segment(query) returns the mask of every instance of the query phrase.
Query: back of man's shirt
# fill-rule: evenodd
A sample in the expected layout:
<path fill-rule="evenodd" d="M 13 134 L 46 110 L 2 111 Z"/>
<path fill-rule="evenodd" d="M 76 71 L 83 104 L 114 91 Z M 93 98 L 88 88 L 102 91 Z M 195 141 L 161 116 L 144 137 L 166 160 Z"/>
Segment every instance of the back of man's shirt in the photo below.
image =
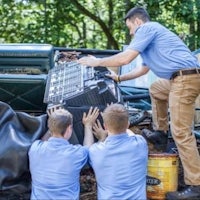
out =
<path fill-rule="evenodd" d="M 80 188 L 79 179 L 80 175 L 80 171 L 87 161 L 88 149 L 79 145 L 74 145 L 70 144 L 67 140 L 60 138 L 51 137 L 49 140 L 44 142 L 40 140 L 35 141 L 32 145 L 29 151 L 30 169 L 31 174 L 32 178 L 32 190 L 31 199 L 34 200 L 39 199 L 37 200 L 53 199 L 51 200 L 60 199 L 71 199 L 69 200 L 79 199 Z"/>
<path fill-rule="evenodd" d="M 94 170 L 97 182 L 98 188 L 98 200 L 114 200 L 131 199 L 146 200 L 146 178 L 147 172 L 148 150 L 147 144 L 145 140 L 142 136 L 138 135 L 130 136 L 125 133 L 123 133 L 118 135 L 108 136 L 104 142 L 99 142 L 92 145 L 89 150 L 89 159 L 90 163 Z"/>

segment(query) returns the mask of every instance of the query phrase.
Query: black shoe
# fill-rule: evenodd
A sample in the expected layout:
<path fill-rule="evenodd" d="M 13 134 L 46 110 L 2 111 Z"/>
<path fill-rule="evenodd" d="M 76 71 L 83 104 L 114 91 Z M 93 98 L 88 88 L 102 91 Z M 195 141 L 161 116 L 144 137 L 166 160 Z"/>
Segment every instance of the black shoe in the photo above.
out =
<path fill-rule="evenodd" d="M 173 192 L 167 192 L 166 195 L 166 199 L 169 200 L 199 200 L 200 198 L 200 186 L 189 186 L 182 191 L 178 192 L 179 191 Z"/>
<path fill-rule="evenodd" d="M 156 149 L 160 151 L 160 150 L 165 151 L 166 151 L 167 147 L 168 139 L 168 134 L 163 131 L 158 131 L 160 130 L 155 131 L 151 131 L 147 129 L 143 129 L 142 132 L 142 136 L 149 142 L 153 144 Z"/>
<path fill-rule="evenodd" d="M 142 111 L 136 114 L 132 115 L 129 116 L 130 127 L 134 126 L 145 120 L 145 119 L 149 117 L 149 115 L 147 111 Z"/>

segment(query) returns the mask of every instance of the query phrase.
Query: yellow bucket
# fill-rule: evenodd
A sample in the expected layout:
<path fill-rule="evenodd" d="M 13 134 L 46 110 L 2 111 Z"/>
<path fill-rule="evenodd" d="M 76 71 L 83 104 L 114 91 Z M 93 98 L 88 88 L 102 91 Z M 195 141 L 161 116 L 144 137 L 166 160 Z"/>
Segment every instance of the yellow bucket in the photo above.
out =
<path fill-rule="evenodd" d="M 149 154 L 148 165 L 147 187 L 147 195 L 148 199 L 159 200 L 165 199 L 165 193 L 171 191 L 176 191 L 178 186 L 178 166 L 179 164 L 178 159 L 178 155 L 176 154 L 169 154 L 165 153 L 167 154 Z"/>

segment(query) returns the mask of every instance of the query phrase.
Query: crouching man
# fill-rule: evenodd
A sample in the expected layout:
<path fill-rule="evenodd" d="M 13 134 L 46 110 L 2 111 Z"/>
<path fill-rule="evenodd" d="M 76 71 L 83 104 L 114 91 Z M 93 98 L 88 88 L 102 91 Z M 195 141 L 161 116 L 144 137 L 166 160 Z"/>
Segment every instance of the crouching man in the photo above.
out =
<path fill-rule="evenodd" d="M 148 151 L 148 147 L 145 139 L 140 135 L 132 134 L 128 131 L 129 123 L 129 117 L 128 112 L 124 106 L 120 104 L 110 104 L 102 113 L 103 122 L 105 130 L 102 127 L 100 122 L 92 123 L 95 121 L 94 116 L 91 115 L 92 111 L 90 110 L 87 115 L 85 113 L 83 117 L 83 122 L 88 139 L 85 144 L 89 146 L 89 162 L 93 169 L 94 170 L 97 183 L 98 199 L 101 200 L 139 199 L 144 200 L 146 199 L 146 181 L 147 171 Z M 94 143 L 93 133 L 99 140 L 98 142 Z"/>
<path fill-rule="evenodd" d="M 48 124 L 50 134 L 51 134 L 49 139 L 45 141 L 41 140 L 36 140 L 30 148 L 29 153 L 30 169 L 32 180 L 32 187 L 31 200 L 69 200 L 79 200 L 80 186 L 79 180 L 80 176 L 80 172 L 82 168 L 86 163 L 88 158 L 88 148 L 81 145 L 74 145 L 69 143 L 68 141 L 72 134 L 73 125 L 73 118 L 71 113 L 64 109 L 57 109 L 49 115 Z M 95 112 L 93 112 L 94 117 L 95 119 Z M 44 138 L 49 138 L 45 136 Z"/>

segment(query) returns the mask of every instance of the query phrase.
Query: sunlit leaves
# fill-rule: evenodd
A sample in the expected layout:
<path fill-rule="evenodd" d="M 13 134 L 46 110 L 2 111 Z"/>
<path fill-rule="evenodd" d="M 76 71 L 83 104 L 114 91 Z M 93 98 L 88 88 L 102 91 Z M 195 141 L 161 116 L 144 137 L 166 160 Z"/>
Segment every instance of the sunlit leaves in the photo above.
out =
<path fill-rule="evenodd" d="M 185 34 L 185 40 L 192 50 L 200 47 L 200 0 L 103 0 L 32 0 L 0 0 L 0 14 L 1 18 L 0 41 L 9 43 L 12 42 L 49 43 L 55 46 L 65 46 L 73 48 L 78 48 L 82 47 L 87 48 L 95 48 L 102 49 L 113 48 L 111 49 L 121 48 L 123 44 L 127 44 L 130 40 L 128 29 L 126 27 L 123 19 L 127 11 L 136 5 L 143 6 L 147 9 L 153 21 L 158 21 L 173 31 L 178 34 Z M 80 6 L 84 8 L 82 10 Z"/>

